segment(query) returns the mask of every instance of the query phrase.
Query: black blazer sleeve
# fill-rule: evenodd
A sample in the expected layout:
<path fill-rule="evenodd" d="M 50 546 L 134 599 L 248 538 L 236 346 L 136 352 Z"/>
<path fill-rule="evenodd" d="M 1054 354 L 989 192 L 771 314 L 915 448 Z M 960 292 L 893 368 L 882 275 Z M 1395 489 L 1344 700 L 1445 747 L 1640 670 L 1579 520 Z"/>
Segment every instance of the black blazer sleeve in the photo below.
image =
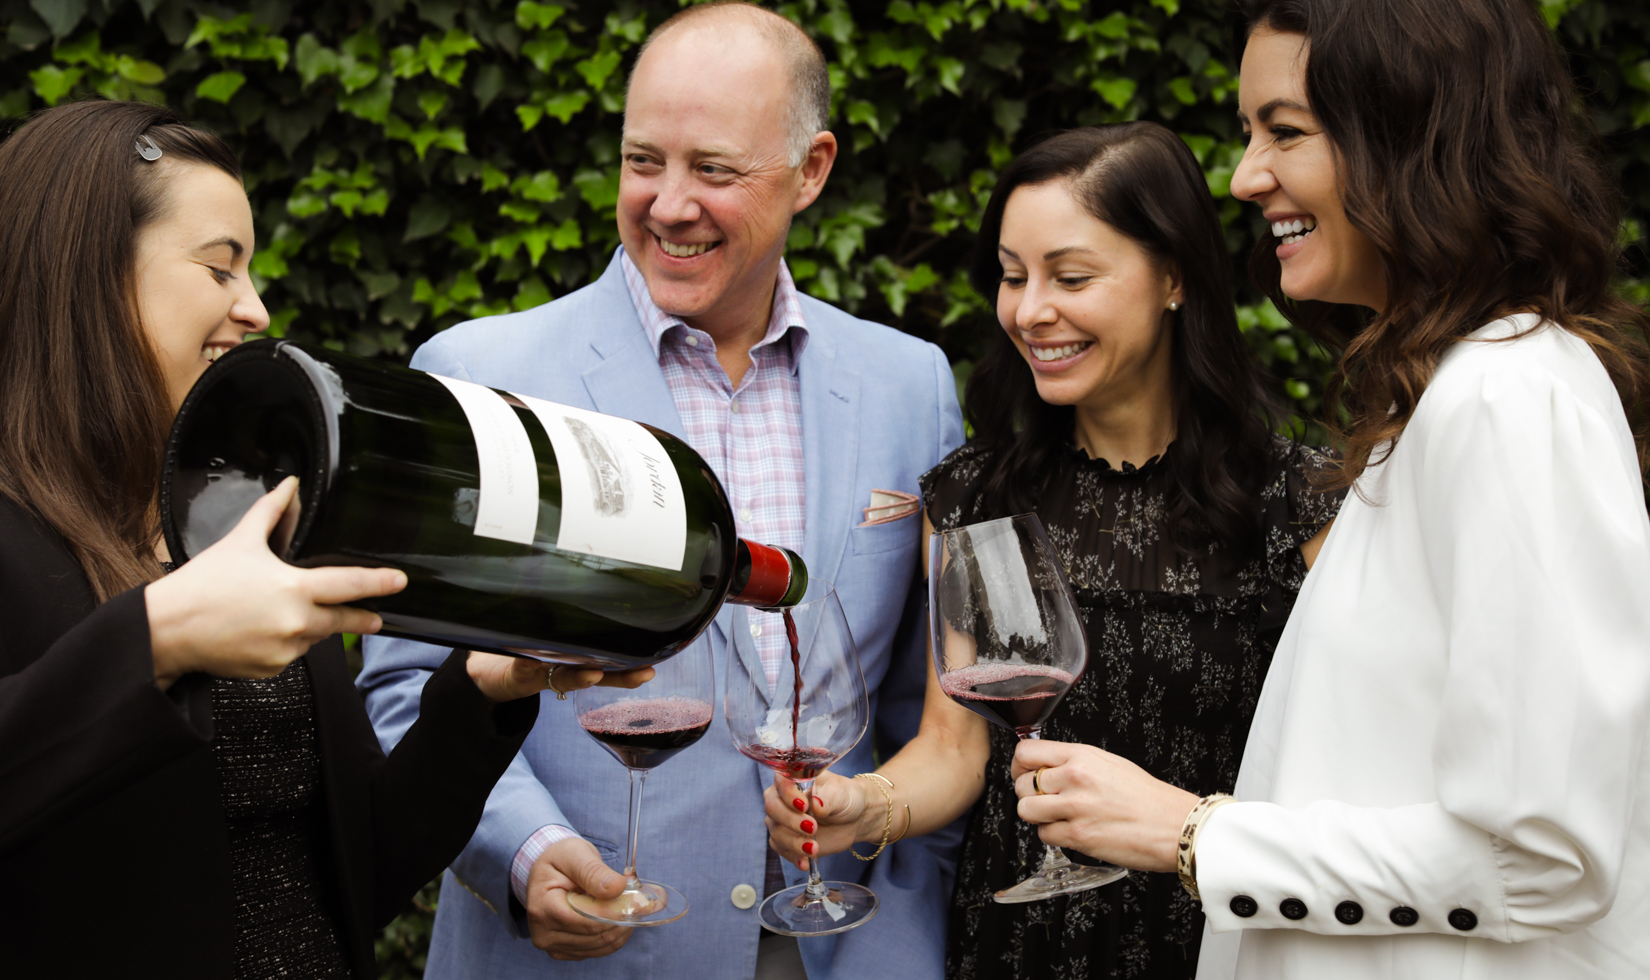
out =
<path fill-rule="evenodd" d="M 457 857 L 475 830 L 490 792 L 520 748 L 538 715 L 539 699 L 534 696 L 494 706 L 475 686 L 465 668 L 466 652 L 456 650 L 426 684 L 421 697 L 420 716 L 388 757 L 384 756 L 358 693 L 350 683 L 340 647 L 314 648 L 308 656 L 316 690 L 324 776 L 333 804 L 335 852 L 351 931 L 371 934 L 394 918 L 418 891 Z"/>
<path fill-rule="evenodd" d="M 86 577 L 59 537 L 9 502 L 0 499 L 0 854 L 6 853 L 54 823 L 114 793 L 210 741 L 212 733 L 209 690 L 202 676 L 185 677 L 164 693 L 155 685 L 143 588 L 135 588 L 98 606 Z"/>

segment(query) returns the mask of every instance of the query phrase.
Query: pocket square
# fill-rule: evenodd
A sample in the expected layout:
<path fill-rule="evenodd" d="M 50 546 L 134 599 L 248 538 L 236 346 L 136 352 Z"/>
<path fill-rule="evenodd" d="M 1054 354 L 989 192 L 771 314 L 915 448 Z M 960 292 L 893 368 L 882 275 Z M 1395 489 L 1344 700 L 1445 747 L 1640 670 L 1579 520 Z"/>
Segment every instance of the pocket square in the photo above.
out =
<path fill-rule="evenodd" d="M 864 527 L 888 523 L 911 516 L 919 512 L 921 508 L 921 499 L 911 494 L 895 491 L 872 489 L 870 506 L 864 508 L 865 521 L 859 526 Z"/>

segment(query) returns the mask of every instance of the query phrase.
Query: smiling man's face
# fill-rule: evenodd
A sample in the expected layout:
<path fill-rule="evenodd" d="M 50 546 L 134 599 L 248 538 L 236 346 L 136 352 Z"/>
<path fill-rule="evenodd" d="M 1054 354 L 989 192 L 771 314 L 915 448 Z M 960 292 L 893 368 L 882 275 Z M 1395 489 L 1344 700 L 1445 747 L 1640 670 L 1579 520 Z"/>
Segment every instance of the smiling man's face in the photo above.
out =
<path fill-rule="evenodd" d="M 778 269 L 792 217 L 816 197 L 831 164 L 828 157 L 820 167 L 818 150 L 796 168 L 786 160 L 790 79 L 780 51 L 757 31 L 729 19 L 705 18 L 705 24 L 684 25 L 659 38 L 639 61 L 628 92 L 617 215 L 621 240 L 659 308 L 714 336 L 766 326 Z"/>

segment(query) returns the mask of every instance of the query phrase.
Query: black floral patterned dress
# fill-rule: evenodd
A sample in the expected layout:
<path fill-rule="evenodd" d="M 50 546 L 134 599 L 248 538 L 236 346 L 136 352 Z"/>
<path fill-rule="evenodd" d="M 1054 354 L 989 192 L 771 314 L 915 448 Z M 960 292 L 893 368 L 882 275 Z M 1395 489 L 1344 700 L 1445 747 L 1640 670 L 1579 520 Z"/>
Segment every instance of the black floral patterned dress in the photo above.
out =
<path fill-rule="evenodd" d="M 1043 729 L 1045 739 L 1088 743 L 1128 758 L 1157 777 L 1201 795 L 1232 789 L 1267 666 L 1307 568 L 1298 547 L 1334 517 L 1341 495 L 1314 491 L 1308 477 L 1325 459 L 1320 453 L 1277 436 L 1272 445 L 1272 469 L 1260 498 L 1266 537 L 1265 553 L 1234 568 L 1213 547 L 1181 555 L 1162 535 L 1168 470 L 1160 456 L 1138 468 L 1117 469 L 1074 448 L 1060 463 L 1036 509 L 1069 572 L 1091 644 L 1087 669 Z M 1044 851 L 1034 828 L 1019 819 L 1009 773 L 1016 740 L 1012 733 L 993 725 L 986 785 L 969 821 L 950 914 L 946 975 L 953 980 L 1076 980 L 1080 978 L 1191 978 L 1195 973 L 1204 915 L 1173 874 L 1135 873 L 1123 881 L 1078 895 L 1017 905 L 996 905 L 990 896 L 1036 871 Z M 985 512 L 976 494 L 991 471 L 991 453 L 970 443 L 955 452 L 922 479 L 927 515 L 939 531 L 1009 515 Z"/>

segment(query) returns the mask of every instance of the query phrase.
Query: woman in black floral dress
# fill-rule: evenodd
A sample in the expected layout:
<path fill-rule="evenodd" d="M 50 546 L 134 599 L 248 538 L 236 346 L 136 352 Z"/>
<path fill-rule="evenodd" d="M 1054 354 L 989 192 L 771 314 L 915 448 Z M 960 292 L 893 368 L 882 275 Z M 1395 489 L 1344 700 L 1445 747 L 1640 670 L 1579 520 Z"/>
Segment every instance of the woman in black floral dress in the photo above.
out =
<path fill-rule="evenodd" d="M 1340 499 L 1311 485 L 1320 454 L 1270 432 L 1271 405 L 1235 323 L 1226 246 L 1201 172 L 1182 142 L 1163 126 L 1136 123 L 1066 132 L 1033 147 L 1007 167 L 984 216 L 974 282 L 995 303 L 1005 332 L 969 382 L 966 401 L 976 436 L 923 478 L 927 523 L 941 530 L 1029 511 L 1038 513 L 1068 569 L 1091 643 L 1088 667 L 1044 727 L 1045 740 L 1094 744 L 1126 758 L 1162 779 L 1200 794 L 1231 789 L 1275 641 Z M 921 733 L 878 772 L 893 783 L 891 832 L 895 837 L 939 828 L 972 806 L 953 898 L 946 974 L 959 980 L 1193 977 L 1203 922 L 1201 910 L 1172 874 L 1136 872 L 1112 886 L 1036 903 L 997 905 L 991 896 L 1037 869 L 1044 849 L 1037 828 L 1019 819 L 1010 769 L 1017 739 L 946 699 L 932 674 Z M 827 775 L 815 783 L 817 826 L 793 810 L 794 788 L 781 780 L 769 794 L 768 819 L 775 848 L 795 861 L 883 838 L 891 817 L 881 782 Z"/>

